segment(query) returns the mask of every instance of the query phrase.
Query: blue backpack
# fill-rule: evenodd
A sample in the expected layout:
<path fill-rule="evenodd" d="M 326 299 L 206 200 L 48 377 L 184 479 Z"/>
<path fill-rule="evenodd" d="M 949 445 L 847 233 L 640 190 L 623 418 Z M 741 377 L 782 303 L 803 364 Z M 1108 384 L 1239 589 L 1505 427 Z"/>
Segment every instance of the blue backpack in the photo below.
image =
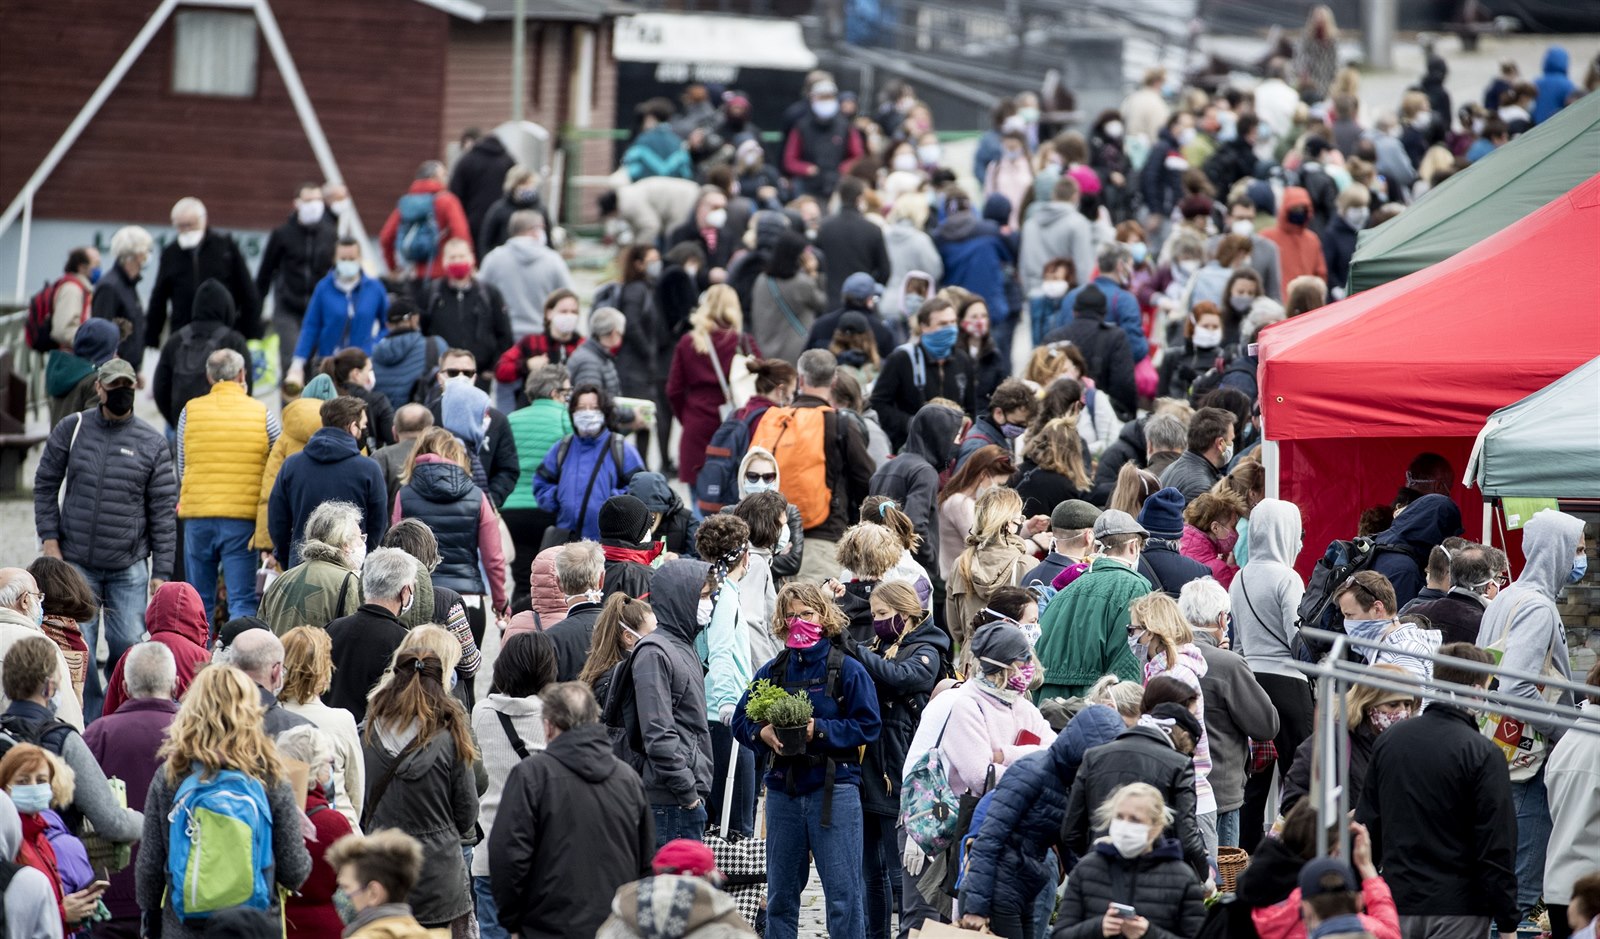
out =
<path fill-rule="evenodd" d="M 222 770 L 205 780 L 197 767 L 178 788 L 169 817 L 167 873 L 169 902 L 180 921 L 207 918 L 220 910 L 241 906 L 268 911 L 273 901 L 267 873 L 274 863 L 272 843 L 273 818 L 262 782 L 238 770 Z"/>
<path fill-rule="evenodd" d="M 752 412 L 744 418 L 731 415 L 719 425 L 706 449 L 706 460 L 696 478 L 693 495 L 701 512 L 708 515 L 718 512 L 726 505 L 738 502 L 741 490 L 741 481 L 738 476 L 740 465 L 749 449 L 755 427 L 765 412 L 765 408 Z"/>
<path fill-rule="evenodd" d="M 396 244 L 397 253 L 408 262 L 421 264 L 431 262 L 438 252 L 440 232 L 435 213 L 435 193 L 410 193 L 399 198 L 397 209 L 401 218 Z"/>

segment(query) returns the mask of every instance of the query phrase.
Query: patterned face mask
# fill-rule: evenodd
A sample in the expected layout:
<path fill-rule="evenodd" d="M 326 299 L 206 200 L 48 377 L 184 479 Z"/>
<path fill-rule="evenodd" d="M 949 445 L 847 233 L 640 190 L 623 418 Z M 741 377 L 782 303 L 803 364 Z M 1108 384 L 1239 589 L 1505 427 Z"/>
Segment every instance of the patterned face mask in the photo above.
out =
<path fill-rule="evenodd" d="M 1408 707 L 1392 713 L 1376 710 L 1370 713 L 1370 720 L 1377 731 L 1381 733 L 1399 722 L 1411 718 L 1411 709 Z"/>

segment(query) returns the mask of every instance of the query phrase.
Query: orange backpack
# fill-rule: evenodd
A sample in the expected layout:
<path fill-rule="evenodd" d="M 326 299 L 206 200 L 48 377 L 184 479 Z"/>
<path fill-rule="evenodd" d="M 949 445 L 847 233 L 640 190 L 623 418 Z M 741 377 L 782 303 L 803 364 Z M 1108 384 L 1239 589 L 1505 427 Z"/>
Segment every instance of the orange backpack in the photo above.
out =
<path fill-rule="evenodd" d="M 814 528 L 827 520 L 831 512 L 833 492 L 829 485 L 827 469 L 827 416 L 833 412 L 829 407 L 795 408 L 770 407 L 763 415 L 751 441 L 751 448 L 763 448 L 773 453 L 778 465 L 781 493 L 799 510 L 804 530 Z"/>

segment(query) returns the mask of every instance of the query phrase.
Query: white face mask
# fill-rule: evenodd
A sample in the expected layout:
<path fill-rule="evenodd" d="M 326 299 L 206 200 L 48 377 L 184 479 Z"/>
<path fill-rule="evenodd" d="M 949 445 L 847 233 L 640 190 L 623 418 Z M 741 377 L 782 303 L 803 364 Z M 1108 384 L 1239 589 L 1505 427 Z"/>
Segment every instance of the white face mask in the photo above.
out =
<path fill-rule="evenodd" d="M 1060 280 L 1050 280 L 1042 282 L 1041 287 L 1041 291 L 1044 296 L 1051 299 L 1061 299 L 1068 291 L 1068 282 Z"/>
<path fill-rule="evenodd" d="M 942 156 L 942 150 L 940 146 L 935 144 L 922 145 L 917 148 L 917 155 L 922 164 L 931 166 L 939 163 Z"/>
<path fill-rule="evenodd" d="M 1144 853 L 1149 842 L 1150 825 L 1121 819 L 1114 819 L 1110 824 L 1108 834 L 1111 843 L 1123 858 L 1134 858 Z"/>
<path fill-rule="evenodd" d="M 327 205 L 336 215 L 343 215 L 351 208 L 352 202 L 349 198 L 335 200 Z"/>
<path fill-rule="evenodd" d="M 335 265 L 338 279 L 346 281 L 354 281 L 358 279 L 361 272 L 360 261 L 343 259 L 336 261 Z"/>
<path fill-rule="evenodd" d="M 408 594 L 407 598 L 403 601 L 399 615 L 404 616 L 411 610 L 414 604 L 416 597 L 415 588 Z"/>
<path fill-rule="evenodd" d="M 779 534 L 777 542 L 773 550 L 775 554 L 781 554 L 787 551 L 792 543 L 792 535 L 786 518 L 780 526 Z"/>
<path fill-rule="evenodd" d="M 1213 349 L 1220 345 L 1222 340 L 1222 330 L 1218 328 L 1196 327 L 1193 332 L 1193 343 L 1197 349 Z"/>
<path fill-rule="evenodd" d="M 197 247 L 203 238 L 204 230 L 193 230 L 195 231 L 181 232 L 176 236 L 176 240 L 180 248 L 187 250 L 193 249 Z"/>
<path fill-rule="evenodd" d="M 1343 215 L 1346 222 L 1353 228 L 1359 231 L 1364 227 L 1369 217 L 1369 209 L 1362 207 L 1353 207 L 1344 210 Z"/>
<path fill-rule="evenodd" d="M 704 224 L 708 227 L 720 229 L 726 225 L 727 221 L 727 213 L 725 209 L 720 208 L 709 211 L 706 215 Z"/>
<path fill-rule="evenodd" d="M 552 328 L 555 333 L 561 336 L 570 336 L 576 331 L 578 323 L 578 315 L 570 313 L 558 313 L 552 315 Z"/>
<path fill-rule="evenodd" d="M 1234 220 L 1230 226 L 1230 233 L 1243 236 L 1253 236 L 1255 232 L 1255 227 L 1253 222 L 1249 220 Z"/>
<path fill-rule="evenodd" d="M 811 105 L 813 113 L 821 120 L 830 120 L 839 113 L 839 103 L 836 98 L 814 100 Z"/>
<path fill-rule="evenodd" d="M 297 219 L 303 226 L 312 226 L 318 224 L 324 216 L 325 205 L 320 199 L 299 203 L 297 210 Z"/>
<path fill-rule="evenodd" d="M 1193 274 L 1200 266 L 1200 261 L 1192 260 L 1182 260 L 1177 263 L 1179 270 L 1186 274 Z"/>
<path fill-rule="evenodd" d="M 700 598 L 697 608 L 697 624 L 702 627 L 706 627 L 710 624 L 714 609 L 713 599 L 709 596 Z"/>
<path fill-rule="evenodd" d="M 1245 314 L 1250 310 L 1255 300 L 1255 296 L 1245 295 L 1234 295 L 1229 298 L 1229 304 L 1232 310 L 1239 314 Z"/>
<path fill-rule="evenodd" d="M 367 547 L 364 538 L 358 538 L 353 546 L 346 551 L 346 557 L 352 570 L 358 571 L 363 567 L 367 552 Z"/>
<path fill-rule="evenodd" d="M 1103 128 L 1105 135 L 1112 140 L 1120 139 L 1124 130 L 1123 124 L 1119 121 L 1114 120 L 1106 123 Z"/>
<path fill-rule="evenodd" d="M 573 425 L 578 434 L 585 437 L 593 437 L 598 435 L 605 426 L 605 417 L 603 412 L 598 410 L 577 410 L 572 415 Z"/>
<path fill-rule="evenodd" d="M 918 161 L 916 155 L 911 153 L 900 153 L 894 157 L 892 163 L 893 169 L 897 171 L 910 172 L 914 171 L 918 169 Z"/>

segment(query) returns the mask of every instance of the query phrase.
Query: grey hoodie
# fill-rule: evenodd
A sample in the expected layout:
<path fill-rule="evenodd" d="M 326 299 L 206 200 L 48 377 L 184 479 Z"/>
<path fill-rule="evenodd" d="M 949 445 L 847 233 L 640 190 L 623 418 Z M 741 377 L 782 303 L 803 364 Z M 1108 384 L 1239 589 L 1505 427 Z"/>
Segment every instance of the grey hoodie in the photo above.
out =
<path fill-rule="evenodd" d="M 1572 679 L 1568 644 L 1555 598 L 1566 584 L 1584 528 L 1582 520 L 1552 509 L 1538 512 L 1523 528 L 1523 547 L 1526 563 L 1515 584 L 1498 594 L 1484 612 L 1476 644 L 1486 648 L 1505 638 L 1502 667 L 1529 673 L 1542 672 L 1547 654 L 1564 679 Z M 1532 700 L 1543 700 L 1535 683 L 1521 680 L 1502 681 L 1501 691 Z M 1535 720 L 1533 726 L 1552 740 L 1559 738 L 1561 729 Z M 1575 706 L 1572 692 L 1563 690 L 1553 703 L 1570 708 Z"/>
<path fill-rule="evenodd" d="M 518 236 L 489 252 L 480 266 L 480 279 L 500 291 L 508 309 L 513 336 L 519 341 L 527 335 L 544 332 L 543 307 L 547 296 L 556 289 L 572 289 L 574 285 L 566 263 L 559 253 L 531 237 Z"/>
<path fill-rule="evenodd" d="M 884 295 L 879 299 L 878 313 L 887 323 L 901 324 L 906 315 L 902 300 L 906 278 L 916 274 L 922 276 L 935 286 L 941 282 L 943 275 L 943 263 L 931 236 L 907 220 L 887 226 L 884 232 L 885 247 L 890 261 L 890 276 Z"/>
<path fill-rule="evenodd" d="M 1251 514 L 1249 559 L 1230 587 L 1230 604 L 1240 651 L 1254 672 L 1305 678 L 1292 667 L 1292 643 L 1298 633 L 1297 610 L 1304 592 L 1304 581 L 1292 566 L 1302 547 L 1302 522 L 1299 507 L 1290 502 L 1265 498 Z"/>
<path fill-rule="evenodd" d="M 712 753 L 706 714 L 704 671 L 695 648 L 695 637 L 705 628 L 698 623 L 697 608 L 710 565 L 698 560 L 676 559 L 663 564 L 651 577 L 650 600 L 658 620 L 658 628 L 638 643 L 631 656 L 632 699 L 643 752 L 628 752 L 625 759 L 640 774 L 650 804 L 685 806 L 710 794 L 713 774 Z"/>
<path fill-rule="evenodd" d="M 1074 263 L 1077 283 L 1086 283 L 1095 268 L 1095 248 L 1092 227 L 1075 204 L 1053 201 L 1037 205 L 1030 211 L 1022 227 L 1019 266 L 1025 291 L 1031 293 L 1037 290 L 1042 282 L 1043 268 L 1048 261 L 1057 257 L 1071 258 Z"/>
<path fill-rule="evenodd" d="M 4 893 L 3 904 L 5 913 L 3 939 L 38 939 L 42 937 L 58 937 L 62 935 L 60 917 L 51 883 L 46 875 L 30 867 L 23 867 L 14 876 Z M 0 789 L 0 857 L 10 860 L 16 857 L 22 843 L 22 833 L 19 815 L 7 794 Z"/>

